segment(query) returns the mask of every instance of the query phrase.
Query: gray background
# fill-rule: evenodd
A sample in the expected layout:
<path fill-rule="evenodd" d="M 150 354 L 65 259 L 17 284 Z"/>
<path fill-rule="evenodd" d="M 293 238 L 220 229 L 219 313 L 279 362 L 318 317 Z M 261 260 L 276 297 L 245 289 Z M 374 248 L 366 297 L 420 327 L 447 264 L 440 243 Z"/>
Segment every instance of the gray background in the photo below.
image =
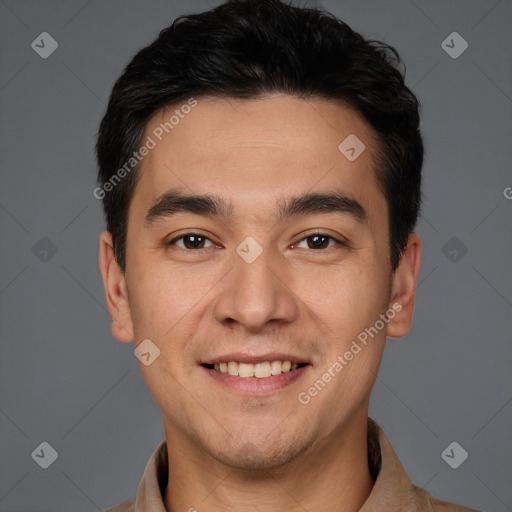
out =
<path fill-rule="evenodd" d="M 0 340 L 0 510 L 4 512 L 99 511 L 134 496 L 148 457 L 164 436 L 160 412 L 145 386 L 131 344 L 123 344 L 112 338 L 98 266 L 98 237 L 103 225 L 100 203 L 92 196 L 96 171 L 93 150 L 97 128 L 114 81 L 137 49 L 148 44 L 179 14 L 202 11 L 217 4 L 214 0 L 47 1 L 1 0 L 0 5 L 1 56 L 0 61 L 0 152 L 1 174 L 0 201 Z M 511 185 L 512 85 L 512 4 L 510 0 L 448 1 L 324 1 L 322 5 L 368 37 L 381 39 L 397 47 L 407 65 L 407 81 L 423 103 L 422 122 L 426 145 L 424 214 L 417 228 L 423 242 L 423 260 L 414 325 L 406 339 L 389 341 L 372 397 L 370 415 L 381 424 L 414 482 L 440 497 L 489 511 L 512 510 L 511 462 L 512 390 L 510 328 L 512 290 L 510 217 L 512 202 L 503 194 Z M 454 440 L 470 454 L 458 470 L 449 467 L 440 454 Z M 58 452 L 58 459 L 47 469 L 40 468 L 30 455 L 45 440 Z M 42 59 L 30 45 L 45 30 L 60 44 L 50 58 Z M 453 30 L 461 34 L 470 47 L 455 60 L 440 45 Z"/>

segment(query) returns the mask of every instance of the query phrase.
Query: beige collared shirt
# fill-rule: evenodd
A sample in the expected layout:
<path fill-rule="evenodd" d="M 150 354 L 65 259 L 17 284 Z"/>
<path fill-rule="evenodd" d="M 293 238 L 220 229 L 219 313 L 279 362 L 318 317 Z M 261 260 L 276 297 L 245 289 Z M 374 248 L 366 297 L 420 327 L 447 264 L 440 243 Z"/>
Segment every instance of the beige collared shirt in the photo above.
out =
<path fill-rule="evenodd" d="M 473 509 L 438 499 L 423 489 L 413 484 L 404 469 L 385 433 L 372 419 L 368 417 L 368 455 L 370 471 L 375 482 L 371 492 L 363 506 L 359 512 L 478 512 Z M 155 450 L 147 463 L 135 498 L 124 502 L 105 512 L 166 512 L 163 499 L 168 480 L 168 468 L 167 447 L 165 439 Z"/>

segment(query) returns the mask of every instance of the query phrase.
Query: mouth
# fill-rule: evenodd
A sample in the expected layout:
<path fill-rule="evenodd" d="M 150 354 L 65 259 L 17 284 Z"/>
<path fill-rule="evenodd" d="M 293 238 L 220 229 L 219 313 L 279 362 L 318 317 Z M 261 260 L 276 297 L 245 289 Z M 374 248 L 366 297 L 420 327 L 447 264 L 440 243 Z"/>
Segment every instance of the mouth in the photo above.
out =
<path fill-rule="evenodd" d="M 201 366 L 212 379 L 214 383 L 220 384 L 225 389 L 244 395 L 268 395 L 287 386 L 300 379 L 312 365 L 300 359 L 282 354 L 269 354 L 259 357 L 251 357 L 244 355 L 231 355 L 201 363 Z"/>
<path fill-rule="evenodd" d="M 255 364 L 236 361 L 209 363 L 203 363 L 202 366 L 208 369 L 227 375 L 244 378 L 253 378 L 262 379 L 280 375 L 284 373 L 292 372 L 298 369 L 309 365 L 309 363 L 298 363 L 287 360 L 273 360 L 256 363 Z"/>

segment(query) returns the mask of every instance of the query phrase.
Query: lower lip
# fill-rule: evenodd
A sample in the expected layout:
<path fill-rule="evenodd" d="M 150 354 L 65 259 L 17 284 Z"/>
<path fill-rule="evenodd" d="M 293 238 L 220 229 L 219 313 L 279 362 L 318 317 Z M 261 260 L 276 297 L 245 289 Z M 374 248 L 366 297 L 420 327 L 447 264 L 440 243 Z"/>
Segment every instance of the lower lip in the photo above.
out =
<path fill-rule="evenodd" d="M 283 388 L 291 384 L 304 375 L 309 368 L 310 364 L 291 371 L 268 377 L 260 378 L 253 377 L 245 378 L 222 373 L 216 370 L 201 366 L 211 377 L 221 384 L 235 391 L 243 394 L 256 395 L 268 394 L 272 392 Z"/>

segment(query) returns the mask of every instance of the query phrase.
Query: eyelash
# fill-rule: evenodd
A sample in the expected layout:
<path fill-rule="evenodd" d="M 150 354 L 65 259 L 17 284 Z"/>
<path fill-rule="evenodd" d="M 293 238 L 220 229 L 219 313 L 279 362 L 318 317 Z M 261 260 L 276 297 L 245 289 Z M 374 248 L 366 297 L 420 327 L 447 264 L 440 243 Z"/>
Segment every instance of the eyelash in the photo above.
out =
<path fill-rule="evenodd" d="M 294 247 L 300 243 L 312 237 L 317 236 L 321 236 L 326 237 L 331 240 L 335 242 L 339 246 L 348 247 L 348 243 L 342 241 L 330 235 L 320 232 L 315 232 L 309 234 L 301 239 L 296 243 L 294 243 L 292 247 Z M 185 238 L 191 236 L 197 236 L 209 241 L 213 243 L 211 239 L 199 233 L 189 232 L 191 233 L 186 233 L 175 238 L 169 242 L 166 243 L 167 246 L 175 245 L 177 241 Z M 189 252 L 200 252 L 213 248 L 211 247 L 195 249 L 191 249 L 184 247 L 180 247 L 180 249 Z M 329 249 L 331 249 L 335 246 L 329 246 L 323 249 L 309 249 L 312 251 L 325 252 Z"/>

